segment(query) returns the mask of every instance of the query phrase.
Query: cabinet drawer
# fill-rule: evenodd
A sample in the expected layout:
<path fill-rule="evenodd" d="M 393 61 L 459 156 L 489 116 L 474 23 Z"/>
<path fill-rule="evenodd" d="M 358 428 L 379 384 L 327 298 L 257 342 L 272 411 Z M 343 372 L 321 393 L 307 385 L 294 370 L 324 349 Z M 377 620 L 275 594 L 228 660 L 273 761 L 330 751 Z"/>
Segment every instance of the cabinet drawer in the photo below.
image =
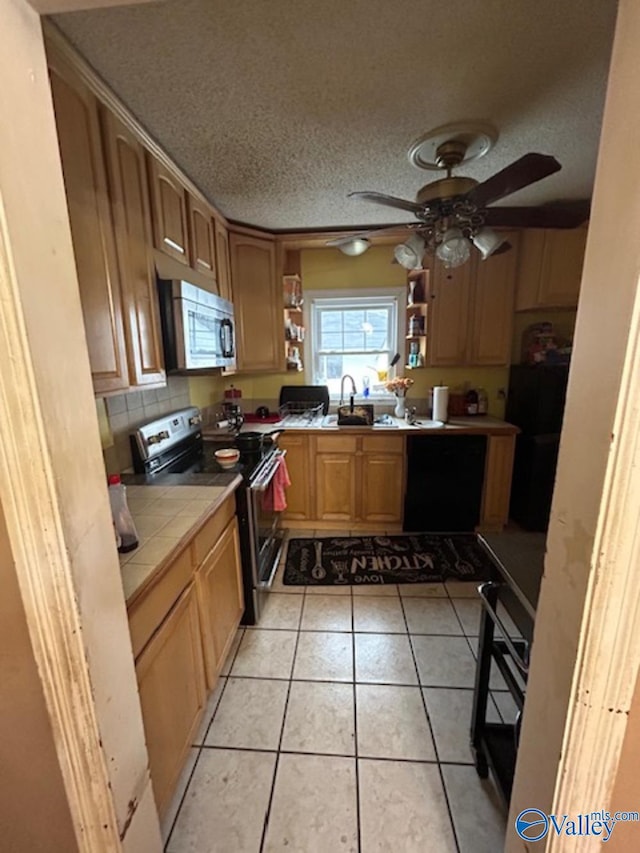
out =
<path fill-rule="evenodd" d="M 167 568 L 152 587 L 132 606 L 128 613 L 131 638 L 134 658 L 138 656 L 159 626 L 166 615 L 190 581 L 192 573 L 191 550 L 187 547 Z"/>
<path fill-rule="evenodd" d="M 235 503 L 235 498 L 231 495 L 206 523 L 196 536 L 193 544 L 194 552 L 194 565 L 199 566 L 220 537 L 225 528 L 234 516 L 236 508 Z"/>
<path fill-rule="evenodd" d="M 401 436 L 386 436 L 379 435 L 375 436 L 365 436 L 362 440 L 362 450 L 366 453 L 403 454 L 404 450 L 404 438 Z"/>
<path fill-rule="evenodd" d="M 318 436 L 316 440 L 316 448 L 317 452 L 334 453 L 355 453 L 357 445 L 357 437 L 355 436 L 331 435 L 333 436 Z"/>

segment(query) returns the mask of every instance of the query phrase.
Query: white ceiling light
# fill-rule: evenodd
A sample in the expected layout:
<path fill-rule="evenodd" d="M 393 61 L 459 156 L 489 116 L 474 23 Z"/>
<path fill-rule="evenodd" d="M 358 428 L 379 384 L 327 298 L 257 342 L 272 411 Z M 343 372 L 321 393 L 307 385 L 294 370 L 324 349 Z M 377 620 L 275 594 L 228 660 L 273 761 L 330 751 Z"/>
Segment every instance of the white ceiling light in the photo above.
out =
<path fill-rule="evenodd" d="M 446 268 L 453 268 L 459 266 L 467 262 L 470 256 L 470 244 L 460 228 L 455 227 L 449 229 L 444 233 L 442 241 L 438 246 L 436 250 L 436 255 L 443 263 Z"/>
<path fill-rule="evenodd" d="M 488 227 L 482 227 L 471 239 L 474 245 L 480 252 L 483 260 L 485 260 L 493 254 L 505 241 L 505 237 L 497 233 L 492 229 Z"/>
<path fill-rule="evenodd" d="M 399 245 L 394 248 L 394 256 L 400 265 L 409 270 L 419 269 L 422 267 L 422 263 L 426 248 L 425 240 L 418 234 L 414 234 L 404 243 Z"/>
<path fill-rule="evenodd" d="M 362 254 L 370 247 L 370 241 L 363 238 L 354 238 L 338 245 L 337 246 L 341 252 L 349 256 L 357 256 Z"/>

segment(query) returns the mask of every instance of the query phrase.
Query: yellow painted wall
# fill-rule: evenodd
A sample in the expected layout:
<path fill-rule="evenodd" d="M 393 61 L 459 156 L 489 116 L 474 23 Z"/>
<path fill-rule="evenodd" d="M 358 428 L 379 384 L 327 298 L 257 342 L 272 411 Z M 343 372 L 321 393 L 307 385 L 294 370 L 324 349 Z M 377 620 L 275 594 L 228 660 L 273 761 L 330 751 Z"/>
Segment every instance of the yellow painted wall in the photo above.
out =
<path fill-rule="evenodd" d="M 301 255 L 301 274 L 303 290 L 332 289 L 351 289 L 379 287 L 402 287 L 407 283 L 404 269 L 396 264 L 392 264 L 393 256 L 393 245 L 373 246 L 361 256 L 350 257 L 333 248 L 302 250 Z"/>
<path fill-rule="evenodd" d="M 393 263 L 393 246 L 374 246 L 360 257 L 348 257 L 336 249 L 310 249 L 301 251 L 301 274 L 303 291 L 330 289 L 355 290 L 376 287 L 402 287 L 406 282 L 405 270 Z M 448 384 L 452 389 L 461 388 L 467 382 L 474 387 L 482 387 L 488 392 L 489 413 L 497 417 L 504 417 L 504 402 L 500 393 L 508 387 L 508 368 L 421 368 L 410 373 L 415 383 L 408 398 L 423 399 L 427 397 L 430 388 L 437 384 Z M 242 391 L 243 400 L 277 399 L 282 384 L 305 384 L 304 373 L 284 372 L 273 374 L 245 374 L 227 378 L 211 377 L 192 377 L 189 383 L 192 404 L 201 408 L 217 404 L 222 398 L 224 390 L 232 384 Z"/>
<path fill-rule="evenodd" d="M 406 274 L 403 268 L 393 263 L 393 245 L 371 247 L 364 255 L 353 258 L 346 256 L 337 249 L 314 249 L 301 251 L 301 276 L 304 290 L 337 289 L 353 290 L 376 287 L 403 287 L 406 283 Z M 471 386 L 484 388 L 488 394 L 490 414 L 501 418 L 504 414 L 504 401 L 499 396 L 500 389 L 506 389 L 508 381 L 508 368 L 422 368 L 409 373 L 415 384 L 410 391 L 409 398 L 427 398 L 430 388 L 437 384 L 446 384 L 452 388 L 461 388 L 467 381 Z"/>
<path fill-rule="evenodd" d="M 101 444 L 103 449 L 113 446 L 113 438 L 108 417 L 104 398 L 96 398 L 96 407 Z"/>

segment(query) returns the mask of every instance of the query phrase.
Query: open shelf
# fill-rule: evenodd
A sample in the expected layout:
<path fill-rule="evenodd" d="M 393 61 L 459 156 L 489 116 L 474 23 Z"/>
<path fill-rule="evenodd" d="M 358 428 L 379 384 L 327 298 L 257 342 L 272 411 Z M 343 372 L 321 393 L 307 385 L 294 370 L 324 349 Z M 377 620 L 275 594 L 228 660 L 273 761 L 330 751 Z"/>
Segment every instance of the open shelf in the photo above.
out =
<path fill-rule="evenodd" d="M 302 294 L 302 284 L 300 274 L 283 275 L 283 296 L 284 304 L 283 313 L 284 335 L 284 347 L 285 369 L 292 372 L 301 372 L 303 368 L 303 356 L 305 332 L 303 323 Z"/>
<path fill-rule="evenodd" d="M 428 306 L 430 273 L 428 269 L 409 271 L 407 277 L 407 303 L 406 308 L 407 332 L 404 340 L 408 341 L 405 363 L 406 369 L 417 369 L 427 365 L 427 340 Z"/>

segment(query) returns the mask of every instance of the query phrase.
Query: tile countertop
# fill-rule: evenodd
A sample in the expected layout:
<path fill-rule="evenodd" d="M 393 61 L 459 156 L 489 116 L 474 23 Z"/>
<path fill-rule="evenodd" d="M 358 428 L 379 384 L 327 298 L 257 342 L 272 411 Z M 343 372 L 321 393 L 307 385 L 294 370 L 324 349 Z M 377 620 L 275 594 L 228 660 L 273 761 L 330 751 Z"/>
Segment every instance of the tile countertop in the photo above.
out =
<path fill-rule="evenodd" d="M 418 425 L 409 425 L 402 419 L 392 417 L 393 426 L 357 427 L 320 426 L 315 422 L 308 425 L 300 424 L 289 426 L 282 422 L 264 424 L 254 423 L 242 425 L 241 433 L 252 431 L 260 433 L 275 431 L 280 427 L 287 432 L 295 433 L 300 432 L 321 434 L 346 433 L 359 433 L 370 434 L 387 433 L 396 434 L 400 433 L 409 434 L 421 433 L 440 434 L 515 434 L 520 431 L 518 427 L 499 419 L 484 415 L 475 417 L 460 417 L 452 418 L 445 424 L 430 420 L 425 416 L 418 416 Z M 203 428 L 204 439 L 211 438 L 220 439 L 226 435 L 232 445 L 234 434 L 224 430 L 219 430 L 212 426 Z"/>
<path fill-rule="evenodd" d="M 241 478 L 237 476 L 225 487 L 188 485 L 164 486 L 127 485 L 127 499 L 141 543 L 134 551 L 119 555 L 125 599 L 128 603 L 133 595 L 170 561 L 186 540 L 192 537 L 206 521 L 235 490 L 241 482 Z"/>

